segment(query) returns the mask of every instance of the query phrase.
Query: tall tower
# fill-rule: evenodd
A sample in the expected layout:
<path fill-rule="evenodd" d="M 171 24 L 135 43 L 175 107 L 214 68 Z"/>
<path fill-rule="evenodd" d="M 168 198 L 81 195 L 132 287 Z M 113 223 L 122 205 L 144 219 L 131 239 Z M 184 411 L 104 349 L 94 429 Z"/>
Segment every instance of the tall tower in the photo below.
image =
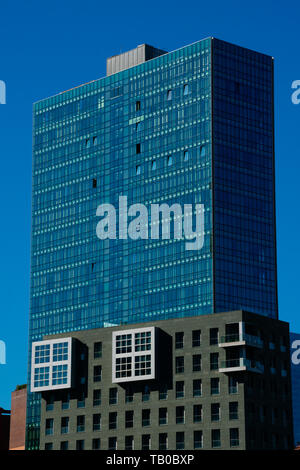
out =
<path fill-rule="evenodd" d="M 41 340 L 44 336 L 103 327 L 195 316 L 242 309 L 277 319 L 276 243 L 275 222 L 273 96 L 273 61 L 271 57 L 212 38 L 208 38 L 169 53 L 143 44 L 133 51 L 108 59 L 106 77 L 78 87 L 38 102 L 34 105 L 34 129 L 32 206 L 30 343 Z M 103 203 L 112 204 L 116 209 L 118 229 L 120 196 L 126 196 L 128 206 L 139 203 L 149 207 L 154 204 L 204 205 L 204 243 L 201 250 L 186 250 L 185 241 L 174 238 L 172 226 L 170 239 L 100 239 L 96 237 L 97 207 Z M 27 448 L 38 448 L 39 432 L 39 395 L 28 393 Z"/>

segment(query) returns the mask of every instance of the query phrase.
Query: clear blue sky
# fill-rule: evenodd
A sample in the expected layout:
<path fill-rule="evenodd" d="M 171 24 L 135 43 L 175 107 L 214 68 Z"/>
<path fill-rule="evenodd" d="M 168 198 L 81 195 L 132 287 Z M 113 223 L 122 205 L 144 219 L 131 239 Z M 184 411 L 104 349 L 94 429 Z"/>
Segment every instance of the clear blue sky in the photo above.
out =
<path fill-rule="evenodd" d="M 300 106 L 291 103 L 291 84 L 293 80 L 300 80 L 299 31 L 300 6 L 296 3 L 255 0 L 249 2 L 216 0 L 212 2 L 198 0 L 178 2 L 168 0 L 145 2 L 136 1 L 128 2 L 117 0 L 113 2 L 65 0 L 16 0 L 12 2 L 0 2 L 0 79 L 7 83 L 7 105 L 0 105 L 0 208 L 1 212 L 0 249 L 1 268 L 0 273 L 0 338 L 7 344 L 7 365 L 0 365 L 0 407 L 10 407 L 10 393 L 18 384 L 27 382 L 27 359 L 29 287 L 32 114 L 32 102 L 105 75 L 105 58 L 145 42 L 170 51 L 211 35 L 274 56 L 275 60 L 276 162 L 278 259 L 280 319 L 290 321 L 292 331 L 300 332 L 299 280 L 300 252 L 299 240 L 300 162 Z"/>

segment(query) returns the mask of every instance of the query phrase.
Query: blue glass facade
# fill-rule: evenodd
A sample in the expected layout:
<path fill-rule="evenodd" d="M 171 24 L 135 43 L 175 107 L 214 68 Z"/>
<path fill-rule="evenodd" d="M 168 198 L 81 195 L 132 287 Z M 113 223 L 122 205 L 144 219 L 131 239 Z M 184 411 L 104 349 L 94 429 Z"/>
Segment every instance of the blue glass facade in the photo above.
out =
<path fill-rule="evenodd" d="M 300 403 L 299 399 L 300 395 L 300 334 L 290 333 L 290 339 L 291 361 L 291 374 L 292 396 L 293 419 L 294 429 L 294 437 L 295 445 L 300 445 Z"/>
<path fill-rule="evenodd" d="M 276 318 L 278 314 L 276 260 L 275 192 L 274 187 L 274 140 L 273 109 L 273 58 L 214 39 L 212 56 L 213 70 L 213 175 L 214 197 L 214 312 L 221 312 L 233 309 L 242 309 Z"/>
<path fill-rule="evenodd" d="M 38 102 L 34 106 L 34 121 L 30 335 L 30 342 L 40 340 L 44 335 L 105 326 L 205 314 L 242 308 L 277 317 L 274 198 L 273 135 L 273 71 L 271 58 L 209 38 L 123 71 Z M 128 197 L 128 206 L 135 203 L 152 204 L 204 204 L 204 247 L 198 251 L 186 251 L 184 241 L 172 238 L 168 240 L 99 240 L 96 236 L 96 209 L 99 204 L 110 203 L 117 208 L 119 196 Z M 29 394 L 27 422 L 27 448 L 38 448 L 39 424 L 39 394 Z"/>

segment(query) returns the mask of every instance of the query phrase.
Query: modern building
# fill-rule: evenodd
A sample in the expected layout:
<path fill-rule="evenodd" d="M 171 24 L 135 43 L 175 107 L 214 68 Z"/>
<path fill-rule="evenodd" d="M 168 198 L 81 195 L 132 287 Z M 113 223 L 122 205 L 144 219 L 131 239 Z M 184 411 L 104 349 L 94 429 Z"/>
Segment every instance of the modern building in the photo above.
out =
<path fill-rule="evenodd" d="M 8 450 L 9 448 L 9 443 L 10 423 L 10 410 L 6 410 L 2 408 L 0 408 L 0 451 Z"/>
<path fill-rule="evenodd" d="M 16 390 L 12 392 L 11 397 L 11 408 L 10 429 L 9 450 L 25 450 L 26 424 L 26 417 L 27 395 L 27 385 L 20 385 L 16 387 Z"/>
<path fill-rule="evenodd" d="M 300 334 L 294 333 L 290 333 L 290 340 L 291 362 L 291 370 L 292 392 L 293 421 L 294 425 L 294 433 L 295 445 L 300 446 L 300 400 L 299 402 L 300 394 Z"/>
<path fill-rule="evenodd" d="M 150 328 L 153 323 L 186 317 L 208 318 L 209 314 L 239 310 L 248 311 L 277 321 L 276 226 L 275 220 L 273 94 L 273 58 L 214 38 L 208 38 L 169 53 L 144 45 L 132 51 L 108 59 L 106 77 L 38 102 L 34 105 L 31 287 L 29 384 L 31 381 L 31 344 L 51 335 L 70 337 L 69 333 L 135 324 L 137 328 L 145 321 Z M 119 207 L 120 195 L 130 207 L 137 203 L 144 207 L 160 206 L 161 224 L 169 222 L 169 237 L 162 234 L 151 218 L 151 228 L 158 229 L 157 236 L 151 237 L 144 221 L 135 230 L 136 239 L 129 238 L 123 224 L 127 217 L 124 205 Z M 190 214 L 197 213 L 197 205 L 201 204 L 204 223 L 200 228 L 203 244 L 200 249 L 187 248 L 187 242 L 176 234 L 175 223 L 181 218 L 177 211 L 165 211 L 165 205 L 189 206 Z M 27 449 L 39 449 L 40 423 L 40 394 L 35 392 L 28 395 L 27 424 Z M 99 239 L 98 227 L 101 223 L 99 207 L 102 203 L 114 205 L 117 237 L 113 239 Z"/>
<path fill-rule="evenodd" d="M 290 389 L 289 328 L 287 323 L 243 311 L 237 311 L 210 315 L 163 320 L 149 323 L 78 331 L 46 337 L 33 345 L 32 380 L 31 389 L 42 393 L 40 443 L 41 449 L 67 450 L 100 449 L 110 450 L 241 449 L 285 449 L 293 447 L 293 431 Z M 45 371 L 40 374 L 41 362 Z"/>

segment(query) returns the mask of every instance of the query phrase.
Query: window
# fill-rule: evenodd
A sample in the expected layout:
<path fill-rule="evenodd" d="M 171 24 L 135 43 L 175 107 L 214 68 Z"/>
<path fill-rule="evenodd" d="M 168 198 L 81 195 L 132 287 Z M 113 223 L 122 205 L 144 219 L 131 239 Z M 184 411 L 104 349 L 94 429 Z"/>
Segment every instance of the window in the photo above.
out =
<path fill-rule="evenodd" d="M 185 445 L 184 440 L 184 432 L 176 432 L 176 450 L 180 450 L 184 449 Z"/>
<path fill-rule="evenodd" d="M 218 403 L 212 403 L 211 406 L 211 421 L 219 421 L 220 419 L 220 404 Z"/>
<path fill-rule="evenodd" d="M 52 394 L 48 396 L 46 400 L 46 411 L 52 411 L 54 408 L 54 398 L 53 394 Z"/>
<path fill-rule="evenodd" d="M 203 432 L 201 431 L 194 431 L 194 449 L 199 449 L 203 448 Z"/>
<path fill-rule="evenodd" d="M 172 156 L 168 156 L 167 159 L 167 165 L 170 166 L 173 164 L 173 157 Z"/>
<path fill-rule="evenodd" d="M 201 145 L 200 148 L 200 157 L 201 157 L 205 156 L 206 152 L 205 145 Z"/>
<path fill-rule="evenodd" d="M 141 122 L 139 121 L 140 122 L 136 122 L 136 132 L 139 132 L 141 129 Z"/>
<path fill-rule="evenodd" d="M 189 151 L 184 151 L 184 162 L 187 162 L 189 159 Z"/>
<path fill-rule="evenodd" d="M 151 438 L 149 434 L 145 434 L 147 435 L 142 435 L 142 450 L 150 450 L 151 446 Z"/>
<path fill-rule="evenodd" d="M 200 371 L 201 371 L 201 355 L 193 355 L 193 372 Z"/>
<path fill-rule="evenodd" d="M 211 432 L 211 444 L 212 448 L 217 448 L 221 446 L 221 440 L 220 433 L 220 429 L 213 429 Z"/>
<path fill-rule="evenodd" d="M 96 438 L 92 439 L 92 450 L 100 450 L 101 446 L 100 438 Z"/>
<path fill-rule="evenodd" d="M 64 365 L 56 365 L 52 367 L 52 385 L 56 385 L 67 384 L 68 374 L 68 365 L 66 364 L 62 364 Z"/>
<path fill-rule="evenodd" d="M 150 409 L 143 409 L 142 412 L 142 426 L 150 426 Z"/>
<path fill-rule="evenodd" d="M 195 379 L 197 380 L 193 380 L 193 397 L 198 397 L 202 395 L 202 380 L 200 379 Z"/>
<path fill-rule="evenodd" d="M 118 398 L 118 390 L 115 386 L 115 388 L 110 388 L 109 391 L 109 403 L 110 405 L 117 404 Z"/>
<path fill-rule="evenodd" d="M 85 430 L 85 416 L 83 415 L 79 415 L 81 416 L 77 416 L 77 432 L 84 432 Z"/>
<path fill-rule="evenodd" d="M 201 344 L 201 330 L 194 330 L 192 333 L 192 347 L 199 347 Z"/>
<path fill-rule="evenodd" d="M 231 428 L 230 431 L 230 447 L 235 447 L 239 446 L 239 429 L 237 428 Z"/>
<path fill-rule="evenodd" d="M 63 410 L 69 409 L 70 407 L 70 396 L 69 392 L 63 395 L 62 404 L 61 406 Z"/>
<path fill-rule="evenodd" d="M 201 422 L 202 420 L 202 405 L 198 404 L 193 406 L 193 419 L 194 423 Z"/>
<path fill-rule="evenodd" d="M 163 425 L 167 424 L 168 419 L 167 408 L 159 408 L 159 425 Z"/>
<path fill-rule="evenodd" d="M 218 395 L 220 392 L 220 383 L 219 378 L 211 378 L 211 395 Z"/>
<path fill-rule="evenodd" d="M 188 95 L 189 93 L 189 85 L 187 84 L 185 84 L 183 88 L 183 92 L 184 96 Z"/>
<path fill-rule="evenodd" d="M 183 398 L 184 398 L 184 382 L 182 381 L 177 381 L 176 384 L 176 399 Z"/>
<path fill-rule="evenodd" d="M 217 345 L 218 343 L 218 328 L 211 328 L 210 331 L 210 345 Z"/>
<path fill-rule="evenodd" d="M 132 436 L 125 436 L 125 450 L 134 450 L 134 437 Z"/>
<path fill-rule="evenodd" d="M 117 437 L 109 437 L 108 440 L 108 450 L 117 450 Z"/>
<path fill-rule="evenodd" d="M 102 342 L 98 342 L 94 343 L 94 359 L 97 359 L 102 357 Z"/>
<path fill-rule="evenodd" d="M 85 144 L 86 148 L 90 148 L 91 144 L 91 143 L 90 139 L 86 139 L 85 142 Z"/>
<path fill-rule="evenodd" d="M 142 392 L 142 401 L 149 401 L 150 399 L 150 389 L 148 385 L 145 385 Z"/>
<path fill-rule="evenodd" d="M 93 391 L 93 406 L 100 406 L 101 404 L 101 390 L 99 389 L 97 389 Z"/>
<path fill-rule="evenodd" d="M 97 188 L 97 179 L 93 179 L 92 182 L 92 186 L 93 188 Z"/>
<path fill-rule="evenodd" d="M 156 160 L 153 160 L 151 164 L 151 168 L 152 170 L 156 170 L 157 167 Z"/>
<path fill-rule="evenodd" d="M 231 420 L 238 419 L 238 402 L 230 402 L 229 405 L 229 419 Z"/>
<path fill-rule="evenodd" d="M 99 414 L 93 414 L 93 431 L 97 431 L 101 430 L 101 414 L 97 413 Z"/>
<path fill-rule="evenodd" d="M 184 424 L 185 420 L 185 410 L 183 406 L 177 406 L 176 409 L 176 424 Z"/>
<path fill-rule="evenodd" d="M 168 397 L 168 389 L 166 384 L 162 384 L 160 387 L 159 392 L 159 400 L 166 400 Z"/>
<path fill-rule="evenodd" d="M 34 370 L 34 387 L 44 387 L 49 386 L 50 367 L 35 367 Z"/>
<path fill-rule="evenodd" d="M 61 434 L 64 434 L 69 432 L 69 417 L 62 417 L 61 420 Z"/>
<path fill-rule="evenodd" d="M 102 378 L 102 367 L 100 366 L 94 366 L 94 382 L 100 382 Z"/>
<path fill-rule="evenodd" d="M 110 412 L 109 415 L 109 429 L 116 429 L 117 427 L 117 412 Z"/>
<path fill-rule="evenodd" d="M 149 354 L 145 355 L 141 355 L 135 356 L 135 376 L 139 376 L 150 375 L 151 373 L 151 356 L 152 355 Z"/>
<path fill-rule="evenodd" d="M 139 111 L 141 108 L 141 102 L 140 101 L 136 101 L 136 111 Z"/>
<path fill-rule="evenodd" d="M 210 356 L 210 369 L 213 370 L 217 370 L 219 366 L 219 353 L 211 353 Z"/>
<path fill-rule="evenodd" d="M 134 419 L 134 411 L 132 410 L 127 410 L 129 411 L 125 411 L 125 427 L 127 428 L 131 428 L 133 427 Z"/>
<path fill-rule="evenodd" d="M 54 427 L 54 420 L 51 418 L 47 419 L 46 418 L 45 429 L 45 434 L 48 435 L 53 435 Z"/>
<path fill-rule="evenodd" d="M 136 154 L 140 154 L 141 152 L 141 145 L 142 144 L 138 143 L 136 145 Z"/>
<path fill-rule="evenodd" d="M 176 332 L 175 335 L 175 349 L 182 349 L 184 345 L 184 333 L 182 332 Z"/>
<path fill-rule="evenodd" d="M 77 401 L 77 408 L 84 408 L 85 406 L 85 396 L 84 392 L 81 392 Z"/>
<path fill-rule="evenodd" d="M 170 88 L 167 92 L 167 99 L 168 101 L 172 100 L 172 91 Z"/>
<path fill-rule="evenodd" d="M 84 440 L 77 440 L 76 443 L 76 450 L 84 450 Z"/>
<path fill-rule="evenodd" d="M 133 401 L 133 391 L 131 387 L 129 385 L 125 390 L 125 403 L 129 403 Z"/>
<path fill-rule="evenodd" d="M 237 378 L 233 376 L 229 376 L 228 387 L 229 394 L 236 394 L 238 391 L 238 382 Z"/>
<path fill-rule="evenodd" d="M 179 356 L 175 358 L 175 372 L 178 373 L 184 373 L 184 358 L 183 356 Z"/>
<path fill-rule="evenodd" d="M 168 448 L 168 446 L 167 433 L 160 433 L 159 436 L 159 450 L 167 450 Z"/>
<path fill-rule="evenodd" d="M 135 333 L 135 350 L 136 352 L 147 351 L 151 350 L 151 331 L 142 331 L 144 332 Z"/>
<path fill-rule="evenodd" d="M 136 167 L 136 175 L 140 175 L 141 173 L 141 167 L 142 166 L 138 165 Z"/>
<path fill-rule="evenodd" d="M 45 450 L 53 450 L 53 443 L 45 443 Z"/>
<path fill-rule="evenodd" d="M 99 141 L 98 136 L 93 136 L 93 145 L 97 145 L 98 143 L 98 139 Z"/>
<path fill-rule="evenodd" d="M 60 444 L 60 450 L 68 450 L 68 441 L 62 441 Z"/>
<path fill-rule="evenodd" d="M 116 378 L 118 378 L 131 377 L 132 373 L 132 357 L 120 357 L 116 358 Z"/>

